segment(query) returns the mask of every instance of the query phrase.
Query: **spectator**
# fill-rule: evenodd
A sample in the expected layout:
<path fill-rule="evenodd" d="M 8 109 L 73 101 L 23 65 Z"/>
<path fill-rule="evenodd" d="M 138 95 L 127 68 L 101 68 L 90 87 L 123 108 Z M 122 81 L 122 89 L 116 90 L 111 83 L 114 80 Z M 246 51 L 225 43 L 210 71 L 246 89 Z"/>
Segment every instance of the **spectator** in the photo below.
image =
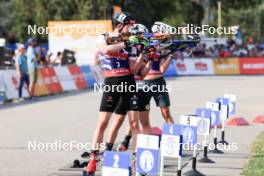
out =
<path fill-rule="evenodd" d="M 37 44 L 36 40 L 33 38 L 29 38 L 27 42 L 28 43 L 27 54 L 26 52 L 27 58 L 28 67 L 29 73 L 30 83 L 29 90 L 31 98 L 31 99 L 35 100 L 34 95 L 35 97 L 35 85 L 37 81 L 38 73 L 37 74 L 38 68 L 36 67 L 38 67 L 37 63 L 38 63 L 39 56 L 36 51 L 36 48 L 35 48 Z"/>
<path fill-rule="evenodd" d="M 25 54 L 26 50 L 24 45 L 22 44 L 20 44 L 17 49 L 18 54 L 16 60 L 16 69 L 19 79 L 19 90 L 18 88 L 19 100 L 21 101 L 23 100 L 22 95 L 22 91 L 24 83 L 24 81 L 27 85 L 27 90 L 29 87 L 29 78 L 28 71 L 27 58 Z"/>
<path fill-rule="evenodd" d="M 14 51 L 13 52 L 12 59 L 15 64 L 17 62 L 17 58 L 18 58 L 20 54 L 17 46 L 17 49 Z M 18 46 L 19 46 L 19 45 L 18 44 Z"/>
<path fill-rule="evenodd" d="M 217 51 L 219 50 L 212 48 L 214 47 L 209 47 L 209 49 L 206 49 L 205 56 L 208 57 L 216 58 L 219 57 L 219 53 Z"/>
<path fill-rule="evenodd" d="M 248 56 L 250 57 L 254 57 L 258 56 L 258 49 L 256 47 L 252 48 L 252 49 L 248 51 Z"/>
<path fill-rule="evenodd" d="M 46 48 L 44 48 L 38 47 L 39 51 L 38 52 L 40 57 L 39 62 L 40 60 L 40 65 L 45 66 L 47 65 L 46 60 L 46 55 L 47 53 Z"/>
<path fill-rule="evenodd" d="M 264 48 L 258 47 L 257 48 L 257 52 L 256 56 L 259 57 L 263 57 L 264 55 Z"/>
<path fill-rule="evenodd" d="M 197 57 L 204 57 L 205 55 L 205 51 L 206 45 L 204 44 L 200 45 L 198 45 L 193 52 L 194 56 Z"/>
<path fill-rule="evenodd" d="M 249 51 L 255 48 L 255 46 L 254 42 L 252 38 L 249 38 L 248 42 L 246 46 L 246 47 Z"/>
<path fill-rule="evenodd" d="M 236 44 L 232 52 L 232 56 L 235 57 L 239 57 L 240 55 L 240 53 L 237 45 Z"/>
<path fill-rule="evenodd" d="M 51 58 L 53 54 L 49 49 L 48 52 L 46 54 L 45 59 L 46 57 L 45 61 L 47 66 L 51 64 L 51 60 L 53 60 Z"/>
<path fill-rule="evenodd" d="M 243 46 L 239 48 L 239 57 L 247 57 L 248 55 L 248 51 L 245 46 Z"/>

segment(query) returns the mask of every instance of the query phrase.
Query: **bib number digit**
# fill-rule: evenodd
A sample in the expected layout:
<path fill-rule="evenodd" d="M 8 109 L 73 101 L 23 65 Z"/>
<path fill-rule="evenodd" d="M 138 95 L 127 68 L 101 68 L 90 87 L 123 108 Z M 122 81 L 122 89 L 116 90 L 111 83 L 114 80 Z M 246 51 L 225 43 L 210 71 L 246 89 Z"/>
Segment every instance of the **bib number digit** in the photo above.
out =
<path fill-rule="evenodd" d="M 113 167 L 118 168 L 120 166 L 118 164 L 119 160 L 119 156 L 118 155 L 114 155 L 113 160 L 114 158 L 114 162 Z"/>

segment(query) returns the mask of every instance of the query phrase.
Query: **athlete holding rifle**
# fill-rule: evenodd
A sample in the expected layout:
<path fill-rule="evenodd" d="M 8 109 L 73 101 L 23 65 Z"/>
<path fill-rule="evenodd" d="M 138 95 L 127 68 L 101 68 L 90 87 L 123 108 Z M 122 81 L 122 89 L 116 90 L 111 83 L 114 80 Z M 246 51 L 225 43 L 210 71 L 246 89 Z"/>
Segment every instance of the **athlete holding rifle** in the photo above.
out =
<path fill-rule="evenodd" d="M 105 78 L 104 84 L 111 87 L 115 87 L 119 85 L 134 86 L 135 88 L 135 83 L 134 79 L 133 74 L 138 72 L 140 68 L 141 64 L 143 60 L 143 55 L 139 55 L 139 57 L 131 57 L 131 47 L 137 45 L 144 46 L 145 43 L 141 43 L 135 37 L 130 40 L 125 41 L 121 41 L 115 44 L 111 44 L 111 45 L 107 43 L 107 38 L 113 36 L 119 36 L 120 33 L 127 33 L 132 26 L 135 22 L 135 20 L 131 14 L 125 12 L 121 12 L 114 15 L 112 21 L 113 28 L 113 32 L 108 34 L 100 35 L 97 40 L 97 45 L 99 49 L 99 53 L 98 54 L 100 65 L 103 70 Z M 92 144 L 92 150 L 90 156 L 90 160 L 87 165 L 83 173 L 84 176 L 94 175 L 96 168 L 96 162 L 100 145 L 103 141 L 104 132 L 108 125 L 111 116 L 114 112 L 120 118 L 124 118 L 128 111 L 138 111 L 138 99 L 136 94 L 130 91 L 124 92 L 120 92 L 114 88 L 111 91 L 103 92 L 100 108 L 99 119 L 98 123 L 95 130 L 93 139 Z M 111 148 L 113 144 L 109 142 L 106 147 Z M 134 126 L 138 126 L 137 124 Z"/>

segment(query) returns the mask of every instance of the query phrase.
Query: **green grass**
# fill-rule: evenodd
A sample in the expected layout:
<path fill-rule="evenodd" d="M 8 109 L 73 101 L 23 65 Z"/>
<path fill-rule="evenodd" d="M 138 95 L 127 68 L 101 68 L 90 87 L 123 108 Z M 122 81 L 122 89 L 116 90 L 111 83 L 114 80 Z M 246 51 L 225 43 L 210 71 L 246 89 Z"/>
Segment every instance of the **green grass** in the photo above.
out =
<path fill-rule="evenodd" d="M 252 148 L 252 155 L 247 166 L 244 169 L 242 175 L 247 176 L 264 176 L 264 132 L 262 132 L 257 138 L 257 140 L 253 143 Z"/>

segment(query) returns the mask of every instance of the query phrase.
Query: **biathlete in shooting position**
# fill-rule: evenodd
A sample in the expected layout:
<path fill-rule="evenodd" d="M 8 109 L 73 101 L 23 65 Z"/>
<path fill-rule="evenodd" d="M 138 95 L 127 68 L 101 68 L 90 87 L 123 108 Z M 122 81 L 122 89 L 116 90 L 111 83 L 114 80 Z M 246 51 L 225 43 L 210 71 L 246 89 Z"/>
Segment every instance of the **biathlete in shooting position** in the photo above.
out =
<path fill-rule="evenodd" d="M 167 69 L 172 59 L 172 53 L 167 55 L 163 55 L 159 47 L 159 41 L 156 45 L 154 40 L 152 45 L 155 47 L 155 52 L 150 53 L 146 55 L 147 60 L 151 60 L 150 71 L 143 77 L 144 81 L 144 85 L 148 87 L 147 91 L 142 91 L 142 97 L 140 100 L 141 107 L 143 107 L 140 112 L 140 123 L 142 127 L 141 133 L 146 134 L 151 134 L 151 127 L 149 119 L 150 103 L 152 96 L 156 102 L 156 106 L 160 107 L 160 110 L 165 123 L 171 124 L 175 123 L 173 119 L 170 112 L 170 100 L 167 87 L 166 86 L 166 82 L 164 78 L 163 79 L 163 74 Z M 152 27 L 152 31 L 154 34 L 168 36 L 170 35 L 169 30 L 170 26 L 161 22 L 156 22 Z M 121 144 L 121 150 L 126 150 L 128 147 L 130 142 L 131 130 L 129 129 L 127 134 Z"/>
<path fill-rule="evenodd" d="M 105 86 L 113 88 L 107 92 L 104 90 L 101 101 L 99 117 L 99 120 L 95 130 L 93 139 L 92 144 L 92 150 L 90 154 L 90 159 L 88 163 L 83 172 L 84 176 L 94 175 L 96 168 L 97 158 L 100 144 L 103 142 L 103 138 L 105 130 L 113 113 L 115 113 L 117 118 L 124 118 L 128 111 L 136 111 L 133 113 L 137 113 L 138 109 L 138 98 L 136 92 L 126 91 L 121 92 L 117 90 L 117 85 L 135 86 L 134 74 L 138 72 L 141 66 L 141 62 L 145 59 L 141 53 L 138 57 L 135 57 L 131 51 L 131 47 L 137 45 L 144 45 L 144 43 L 140 43 L 139 40 L 133 39 L 126 41 L 121 41 L 115 44 L 107 44 L 107 36 L 119 36 L 120 33 L 127 33 L 131 27 L 135 24 L 135 20 L 130 13 L 122 12 L 114 15 L 112 21 L 113 28 L 113 32 L 98 36 L 97 45 L 99 50 L 98 54 L 100 65 L 104 73 L 105 78 L 104 82 Z M 106 149 L 111 149 L 113 144 L 112 145 L 112 140 L 115 139 L 115 134 L 112 134 L 106 146 Z M 133 120 L 132 124 L 131 129 L 137 133 L 138 124 L 138 120 Z"/>
<path fill-rule="evenodd" d="M 160 107 L 162 115 L 166 123 L 171 124 L 175 122 L 171 116 L 169 108 L 170 102 L 168 91 L 166 87 L 166 83 L 163 77 L 163 73 L 167 70 L 172 58 L 173 51 L 172 54 L 165 54 L 161 53 L 159 46 L 160 43 L 153 41 L 151 46 L 155 48 L 153 51 L 148 50 L 148 52 L 144 54 L 145 60 L 148 62 L 142 64 L 142 68 L 145 71 L 140 73 L 140 72 L 135 75 L 135 80 L 142 85 L 146 86 L 151 89 L 144 90 L 142 89 L 139 90 L 138 95 L 139 99 L 140 115 L 139 115 L 142 127 L 142 133 L 149 134 L 151 129 L 150 126 L 149 119 L 150 101 L 153 96 L 157 104 L 156 105 Z M 157 36 L 170 36 L 169 32 L 168 30 L 170 26 L 160 22 L 156 22 L 152 28 L 152 32 Z M 129 145 L 132 133 L 129 125 L 128 132 L 121 144 L 119 150 L 123 151 L 127 150 Z M 149 32 L 145 26 L 140 24 L 135 24 L 132 33 L 140 33 L 143 35 Z M 115 118 L 115 120 L 111 130 L 115 131 L 116 135 L 118 130 L 122 124 L 124 119 Z M 135 141 L 132 148 L 135 149 Z M 168 53 L 168 51 L 165 52 Z"/>
<path fill-rule="evenodd" d="M 139 100 L 138 102 L 139 108 L 139 112 L 132 111 L 128 113 L 129 121 L 128 135 L 125 138 L 125 139 L 119 147 L 118 150 L 123 151 L 127 150 L 130 140 L 131 138 L 133 143 L 132 145 L 132 149 L 134 150 L 136 146 L 136 139 L 137 133 L 133 133 L 136 124 L 138 130 L 139 128 L 138 122 L 139 120 L 139 113 L 143 111 L 145 111 L 145 105 L 141 103 L 142 99 L 146 98 L 145 97 L 145 93 L 142 89 L 144 84 L 143 78 L 147 75 L 150 70 L 152 64 L 152 60 L 150 59 L 146 60 L 146 55 L 148 51 L 143 50 L 147 48 L 147 44 L 145 44 L 145 46 L 134 47 L 130 48 L 137 54 L 133 57 L 138 57 L 141 55 L 143 55 L 145 59 L 141 63 L 140 69 L 134 74 L 134 78 L 137 86 L 136 93 Z M 114 143 L 115 140 L 116 139 L 112 137 L 116 137 L 118 132 L 124 121 L 124 117 L 118 117 L 114 118 L 113 124 L 109 132 L 109 140 L 107 140 L 112 142 L 110 143 Z M 139 37 L 139 41 L 140 40 L 144 39 L 145 42 L 144 34 L 148 32 L 148 28 L 141 24 L 135 24 L 130 30 L 131 34 L 135 34 L 136 35 L 131 37 L 134 38 L 135 36 Z"/>
<path fill-rule="evenodd" d="M 172 54 L 170 54 L 166 56 L 163 55 L 161 51 L 159 51 L 159 44 L 156 45 L 157 49 L 155 53 L 151 54 L 150 53 L 147 57 L 153 61 L 149 72 L 144 78 L 145 85 L 146 85 L 151 89 L 145 94 L 145 98 L 143 99 L 143 103 L 145 107 L 145 111 L 141 112 L 140 116 L 140 120 L 142 127 L 142 133 L 147 134 L 151 133 L 151 128 L 149 120 L 150 103 L 152 96 L 156 102 L 156 106 L 160 107 L 160 110 L 165 123 L 171 124 L 175 123 L 171 115 L 170 110 L 170 100 L 169 96 L 166 82 L 164 78 L 163 79 L 163 75 L 169 66 L 173 57 L 172 58 Z M 168 27 L 169 26 L 163 23 L 155 23 L 152 27 L 152 31 L 153 33 L 162 34 L 169 34 Z"/>

